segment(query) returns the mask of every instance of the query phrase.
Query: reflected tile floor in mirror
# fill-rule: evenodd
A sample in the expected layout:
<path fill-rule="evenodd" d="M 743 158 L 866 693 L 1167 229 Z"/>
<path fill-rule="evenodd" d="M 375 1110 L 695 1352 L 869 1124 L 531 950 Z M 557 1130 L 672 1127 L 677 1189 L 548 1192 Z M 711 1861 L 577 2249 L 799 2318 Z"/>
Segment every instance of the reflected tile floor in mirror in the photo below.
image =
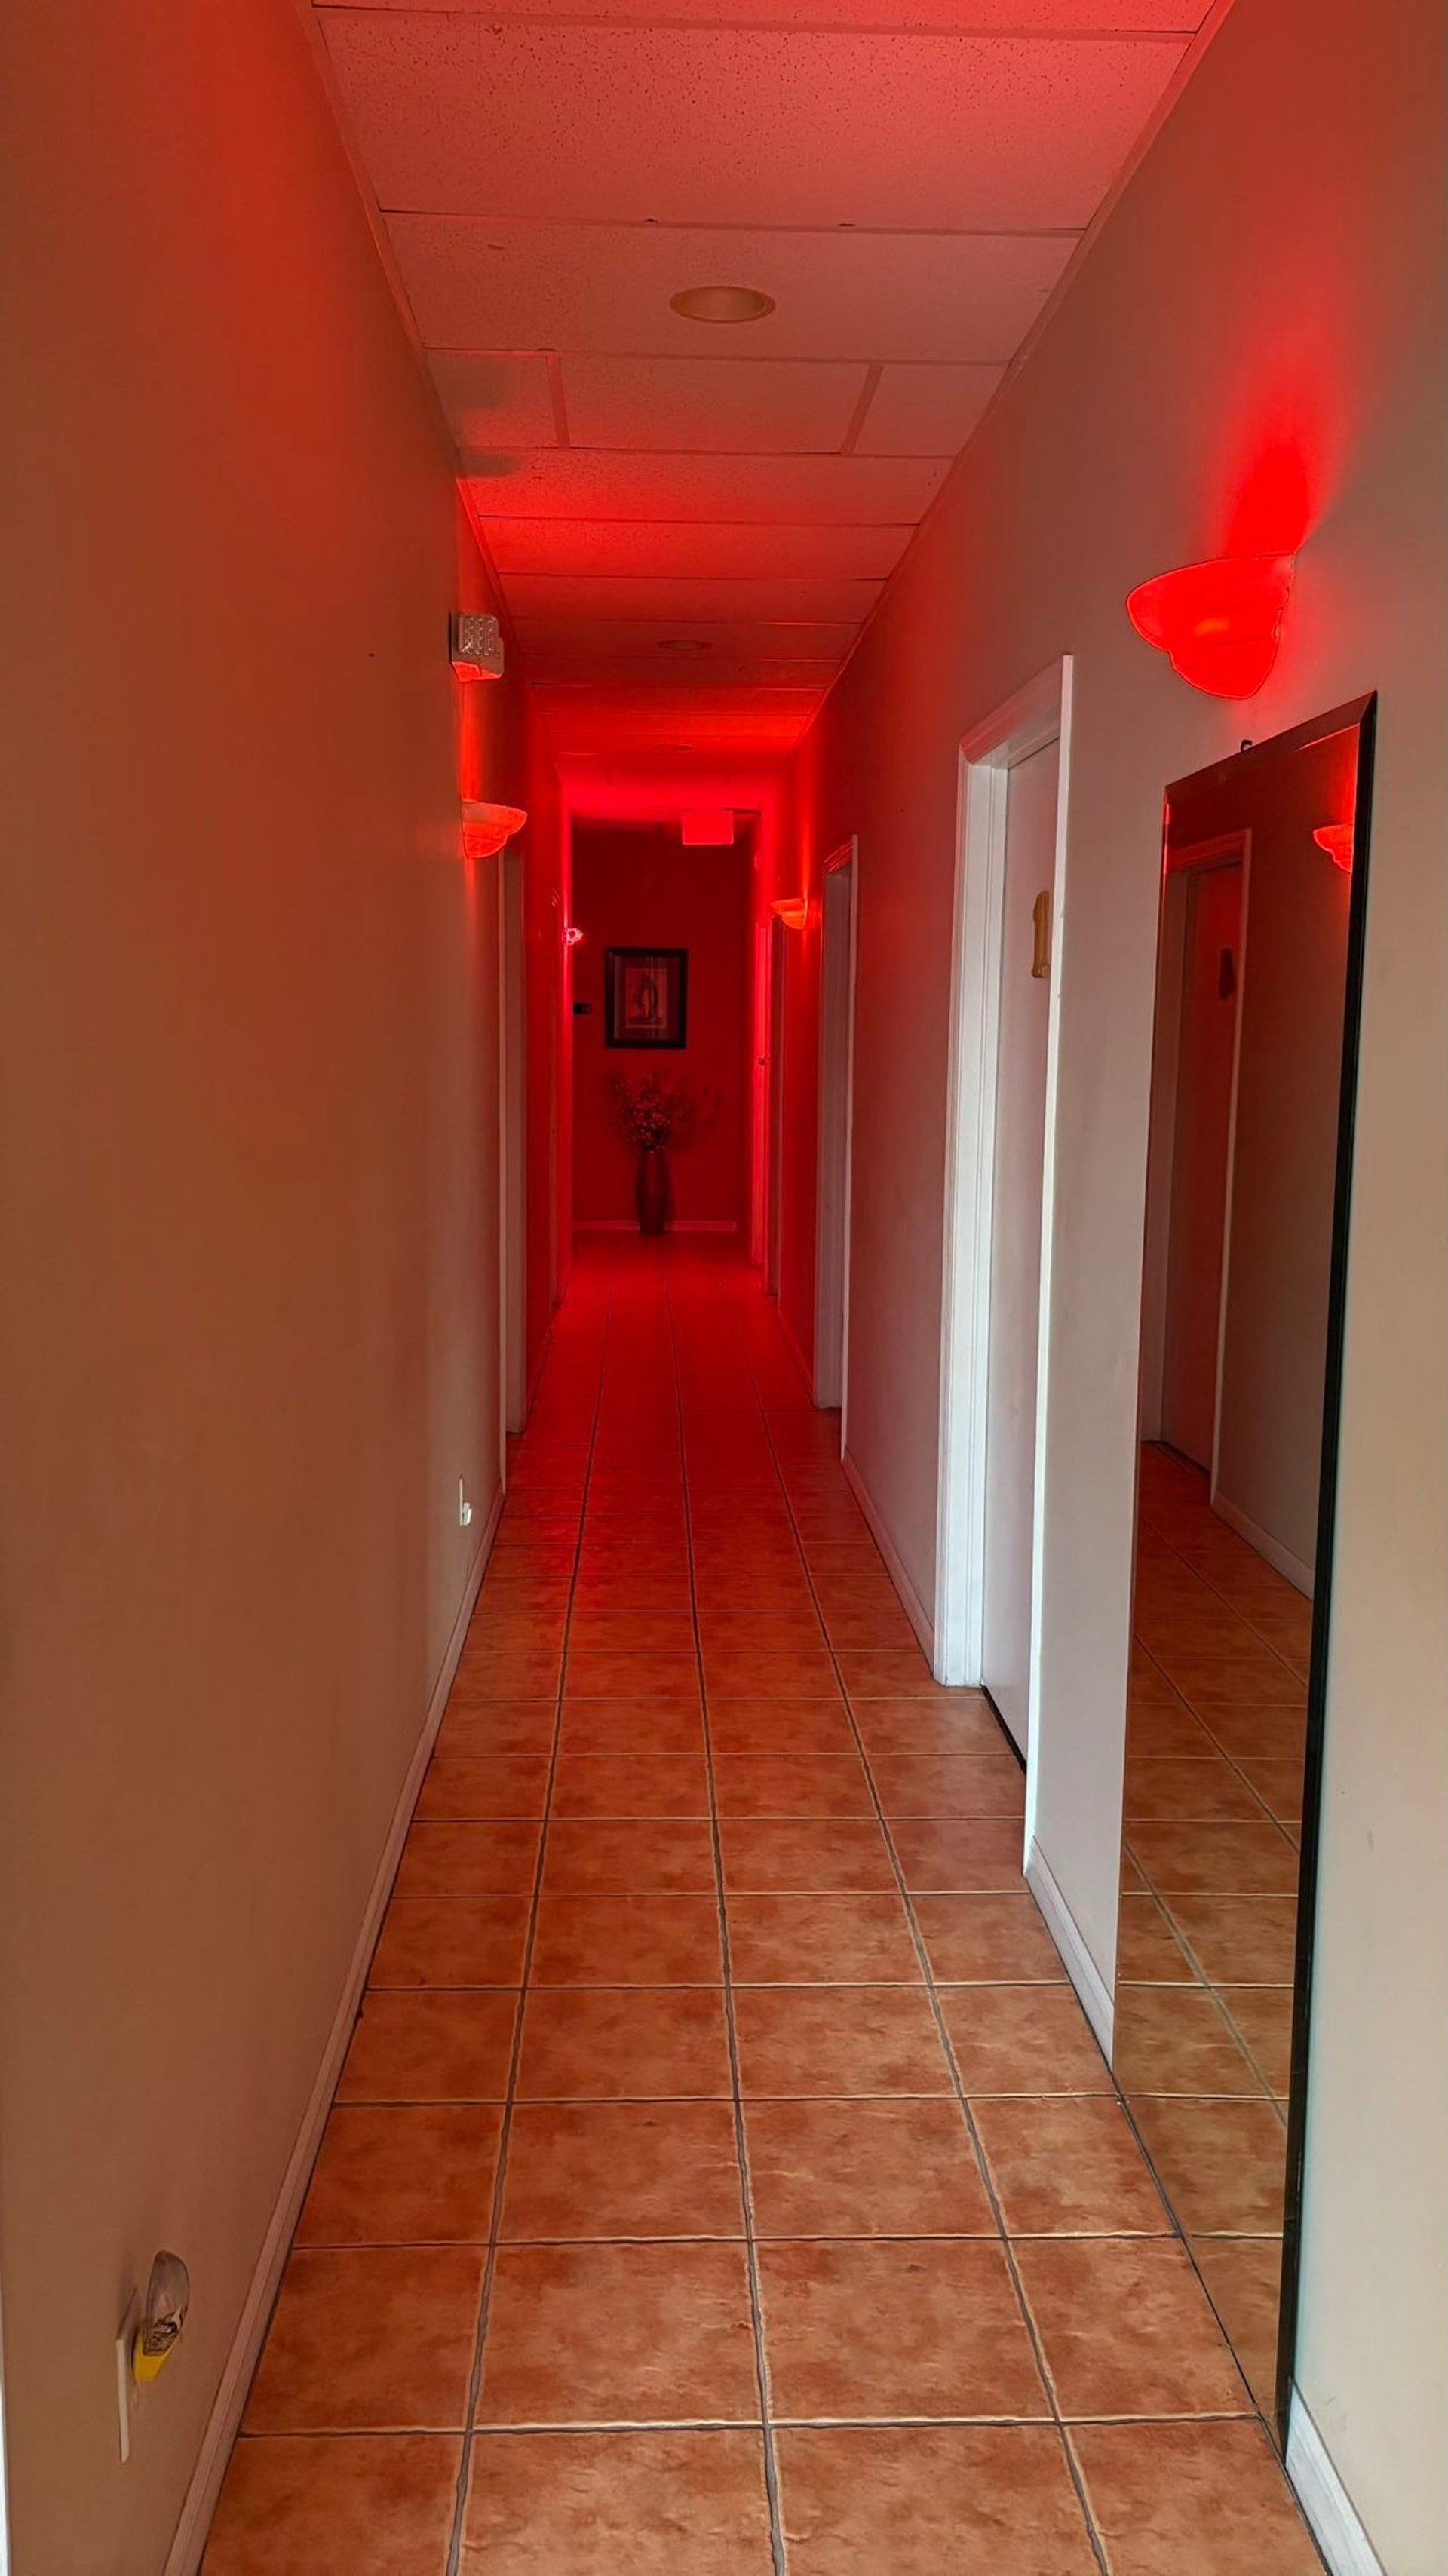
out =
<path fill-rule="evenodd" d="M 1260 2406 L 1271 2412 L 1275 2372 L 1311 1604 L 1210 1510 L 1206 1474 L 1173 1453 L 1150 1444 L 1141 1451 L 1137 1568 L 1129 1715 L 1115 2069 L 1161 2180 Z"/>

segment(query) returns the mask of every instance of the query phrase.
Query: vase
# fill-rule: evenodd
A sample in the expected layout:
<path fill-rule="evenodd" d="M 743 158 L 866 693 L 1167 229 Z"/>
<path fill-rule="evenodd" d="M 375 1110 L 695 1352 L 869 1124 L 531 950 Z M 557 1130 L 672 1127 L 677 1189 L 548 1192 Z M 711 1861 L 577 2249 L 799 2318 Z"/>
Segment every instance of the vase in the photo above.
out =
<path fill-rule="evenodd" d="M 670 1179 L 667 1158 L 664 1147 L 643 1148 L 639 1154 L 636 1174 L 635 1199 L 639 1231 L 646 1235 L 660 1235 L 666 1228 L 670 1199 Z"/>

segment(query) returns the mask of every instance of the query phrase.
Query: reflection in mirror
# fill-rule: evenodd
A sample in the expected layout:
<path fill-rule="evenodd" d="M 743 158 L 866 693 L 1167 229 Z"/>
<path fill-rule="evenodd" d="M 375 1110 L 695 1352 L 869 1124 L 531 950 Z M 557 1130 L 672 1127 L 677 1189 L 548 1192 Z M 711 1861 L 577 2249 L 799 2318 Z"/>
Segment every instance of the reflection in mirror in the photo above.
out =
<path fill-rule="evenodd" d="M 1345 1223 L 1365 848 L 1370 706 L 1362 703 L 1176 784 L 1169 790 L 1159 948 L 1141 1348 L 1141 1438 L 1114 2066 L 1146 2147 L 1261 2412 L 1275 2415 L 1291 2332 L 1306 2008 L 1298 1906 L 1309 1917 L 1327 1608 Z"/>

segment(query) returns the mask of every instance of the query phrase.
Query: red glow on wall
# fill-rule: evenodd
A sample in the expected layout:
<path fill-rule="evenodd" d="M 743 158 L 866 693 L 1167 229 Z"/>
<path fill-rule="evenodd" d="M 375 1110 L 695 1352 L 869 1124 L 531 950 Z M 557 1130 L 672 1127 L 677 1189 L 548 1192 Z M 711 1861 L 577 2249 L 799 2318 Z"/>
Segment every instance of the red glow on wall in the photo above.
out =
<path fill-rule="evenodd" d="M 700 809 L 682 812 L 680 826 L 682 846 L 690 848 L 732 847 L 735 839 L 735 817 L 732 809 L 708 810 Z"/>
<path fill-rule="evenodd" d="M 1350 873 L 1353 864 L 1355 825 L 1352 819 L 1315 828 L 1313 836 L 1315 844 L 1331 858 L 1335 867 Z"/>
<path fill-rule="evenodd" d="M 1128 597 L 1127 610 L 1133 626 L 1144 640 L 1166 653 L 1177 673 L 1193 687 L 1226 698 L 1250 697 L 1263 686 L 1275 662 L 1295 565 L 1292 555 L 1223 558 L 1177 569 L 1140 585 Z"/>
<path fill-rule="evenodd" d="M 777 900 L 772 903 L 771 911 L 786 927 L 795 930 L 802 930 L 807 927 L 809 916 L 809 898 L 801 896 Z"/>

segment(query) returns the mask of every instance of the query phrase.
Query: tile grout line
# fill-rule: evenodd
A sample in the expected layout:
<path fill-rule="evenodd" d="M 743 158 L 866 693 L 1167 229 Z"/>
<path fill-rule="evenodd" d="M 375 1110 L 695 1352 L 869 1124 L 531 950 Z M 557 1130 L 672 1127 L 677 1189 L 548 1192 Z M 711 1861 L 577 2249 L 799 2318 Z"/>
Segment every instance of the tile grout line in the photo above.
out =
<path fill-rule="evenodd" d="M 530 1979 L 546 1861 L 549 1820 L 558 1756 L 567 1674 L 568 1643 L 586 1525 L 589 1492 L 602 1409 L 612 1307 L 611 1281 L 605 1297 L 598 1347 L 595 1401 L 578 1509 L 577 1534 L 568 1583 L 547 1782 L 518 1989 L 518 2002 L 499 2139 L 487 2252 L 479 2300 L 452 2523 L 445 2565 L 446 2576 L 459 2576 L 492 2297 L 498 2262 L 508 2160 Z"/>
<path fill-rule="evenodd" d="M 787 2576 L 787 2562 L 769 2386 L 761 2287 L 739 2057 L 732 1966 L 712 1740 L 698 1608 L 686 1419 L 678 1328 L 671 1272 L 664 1268 L 665 1297 L 672 1353 L 691 1609 L 702 1716 L 722 1967 L 725 2023 L 731 2075 L 733 2120 L 740 2177 L 745 2251 L 760 2410 L 764 2483 L 769 2521 L 771 2555 L 777 2576 Z"/>
<path fill-rule="evenodd" d="M 765 1405 L 746 1348 L 744 1357 L 794 1541 L 831 1662 L 853 1740 L 865 1770 L 875 1814 L 883 1836 L 924 1984 L 926 1997 L 943 2050 L 957 2104 L 976 2159 L 1021 2318 L 1028 2337 L 1069 2476 L 1078 2499 L 1087 2535 L 1102 2576 L 1110 2576 L 1109 2561 L 1064 2419 L 969 2100 L 963 2084 L 917 1917 L 875 1782 L 873 1770 L 819 1605 L 812 1573 Z"/>

